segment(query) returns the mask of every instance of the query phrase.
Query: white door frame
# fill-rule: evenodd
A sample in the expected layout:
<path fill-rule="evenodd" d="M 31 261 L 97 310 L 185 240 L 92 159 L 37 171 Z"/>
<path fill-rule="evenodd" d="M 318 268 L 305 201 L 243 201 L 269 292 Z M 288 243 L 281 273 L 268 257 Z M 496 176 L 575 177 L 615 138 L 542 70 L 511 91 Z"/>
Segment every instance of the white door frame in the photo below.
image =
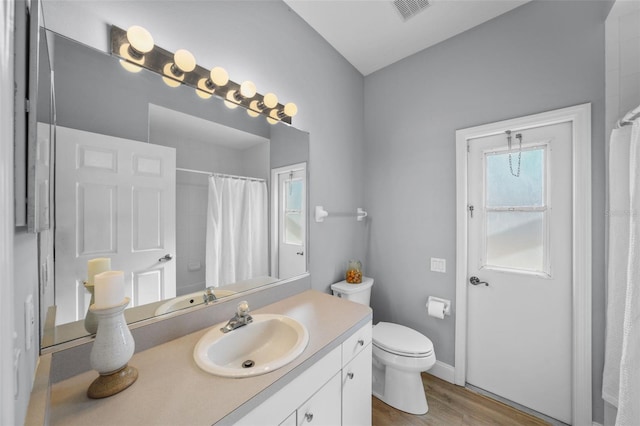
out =
<path fill-rule="evenodd" d="M 305 209 L 309 206 L 307 201 L 308 193 L 307 189 L 308 181 L 307 162 L 302 162 L 271 169 L 271 233 L 270 237 L 271 243 L 271 266 L 270 275 L 279 277 L 279 246 L 280 238 L 279 219 L 280 215 L 279 210 L 279 198 L 280 190 L 278 184 L 278 176 L 285 172 L 294 171 L 304 171 L 305 177 L 305 199 L 304 203 Z M 308 217 L 308 211 L 305 215 L 305 242 L 304 251 L 307 252 L 308 242 L 308 222 L 306 218 Z M 305 261 L 308 271 L 308 259 L 305 253 Z"/>
<path fill-rule="evenodd" d="M 592 425 L 592 382 L 591 367 L 592 349 L 591 345 L 592 329 L 592 267 L 591 168 L 591 103 L 580 105 L 474 127 L 456 131 L 456 180 L 457 196 L 456 278 L 455 355 L 454 383 L 463 387 L 466 383 L 467 327 L 467 264 L 468 237 L 467 210 L 468 200 L 467 169 L 468 165 L 467 144 L 469 140 L 502 133 L 508 129 L 519 130 L 567 122 L 572 122 L 572 221 L 572 366 L 572 425 Z"/>

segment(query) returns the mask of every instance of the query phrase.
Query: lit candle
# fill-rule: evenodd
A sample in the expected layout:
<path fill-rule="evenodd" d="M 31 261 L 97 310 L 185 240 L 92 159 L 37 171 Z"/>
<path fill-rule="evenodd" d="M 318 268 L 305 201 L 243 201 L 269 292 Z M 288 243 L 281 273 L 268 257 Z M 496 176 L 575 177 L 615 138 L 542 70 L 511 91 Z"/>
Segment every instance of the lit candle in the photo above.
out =
<path fill-rule="evenodd" d="M 111 270 L 111 258 L 95 258 L 89 260 L 87 264 L 88 273 L 87 274 L 87 285 L 94 285 L 94 276 L 100 273 Z"/>
<path fill-rule="evenodd" d="M 99 274 L 95 275 L 94 285 L 95 289 L 95 308 L 99 309 L 103 309 L 115 306 L 123 303 L 125 297 L 124 286 L 124 271 L 107 271 Z"/>

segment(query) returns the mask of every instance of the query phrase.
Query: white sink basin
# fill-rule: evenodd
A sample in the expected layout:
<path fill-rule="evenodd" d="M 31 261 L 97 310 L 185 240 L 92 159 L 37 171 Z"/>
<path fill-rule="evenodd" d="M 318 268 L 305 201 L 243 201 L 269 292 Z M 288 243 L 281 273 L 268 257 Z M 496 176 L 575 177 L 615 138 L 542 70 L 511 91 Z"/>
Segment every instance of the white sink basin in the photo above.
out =
<path fill-rule="evenodd" d="M 159 306 L 155 311 L 155 315 L 159 315 L 183 309 L 191 306 L 195 306 L 204 303 L 203 294 L 204 296 L 204 290 L 177 297 L 166 302 Z M 236 292 L 222 289 L 215 289 L 214 294 L 216 298 L 220 298 L 236 294 Z"/>
<path fill-rule="evenodd" d="M 296 359 L 304 350 L 308 343 L 309 337 L 307 329 L 298 321 L 288 316 L 273 314 L 255 314 L 253 318 L 253 322 L 224 334 L 220 329 L 227 322 L 216 325 L 199 340 L 194 349 L 194 358 L 198 366 L 205 371 L 218 376 L 241 378 L 259 375 L 273 371 L 286 365 Z"/>

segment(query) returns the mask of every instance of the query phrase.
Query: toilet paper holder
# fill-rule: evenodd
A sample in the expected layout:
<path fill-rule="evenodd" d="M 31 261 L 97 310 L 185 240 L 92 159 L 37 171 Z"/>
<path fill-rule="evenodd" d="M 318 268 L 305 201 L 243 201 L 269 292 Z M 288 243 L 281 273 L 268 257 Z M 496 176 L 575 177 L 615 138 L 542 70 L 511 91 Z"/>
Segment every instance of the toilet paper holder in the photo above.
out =
<path fill-rule="evenodd" d="M 451 301 L 449 300 L 436 297 L 432 296 L 429 296 L 427 302 L 427 309 L 431 302 L 440 302 L 444 304 L 444 315 L 448 315 L 447 316 L 451 314 Z"/>

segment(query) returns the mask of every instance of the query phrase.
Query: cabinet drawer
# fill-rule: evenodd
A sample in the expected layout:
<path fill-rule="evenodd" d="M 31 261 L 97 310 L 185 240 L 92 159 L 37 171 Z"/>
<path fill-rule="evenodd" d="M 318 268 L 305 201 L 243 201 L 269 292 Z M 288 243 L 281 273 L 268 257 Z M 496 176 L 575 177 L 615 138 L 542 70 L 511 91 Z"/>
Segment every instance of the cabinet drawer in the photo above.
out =
<path fill-rule="evenodd" d="M 372 323 L 371 320 L 347 339 L 342 345 L 342 365 L 344 366 L 348 363 L 372 341 Z"/>

